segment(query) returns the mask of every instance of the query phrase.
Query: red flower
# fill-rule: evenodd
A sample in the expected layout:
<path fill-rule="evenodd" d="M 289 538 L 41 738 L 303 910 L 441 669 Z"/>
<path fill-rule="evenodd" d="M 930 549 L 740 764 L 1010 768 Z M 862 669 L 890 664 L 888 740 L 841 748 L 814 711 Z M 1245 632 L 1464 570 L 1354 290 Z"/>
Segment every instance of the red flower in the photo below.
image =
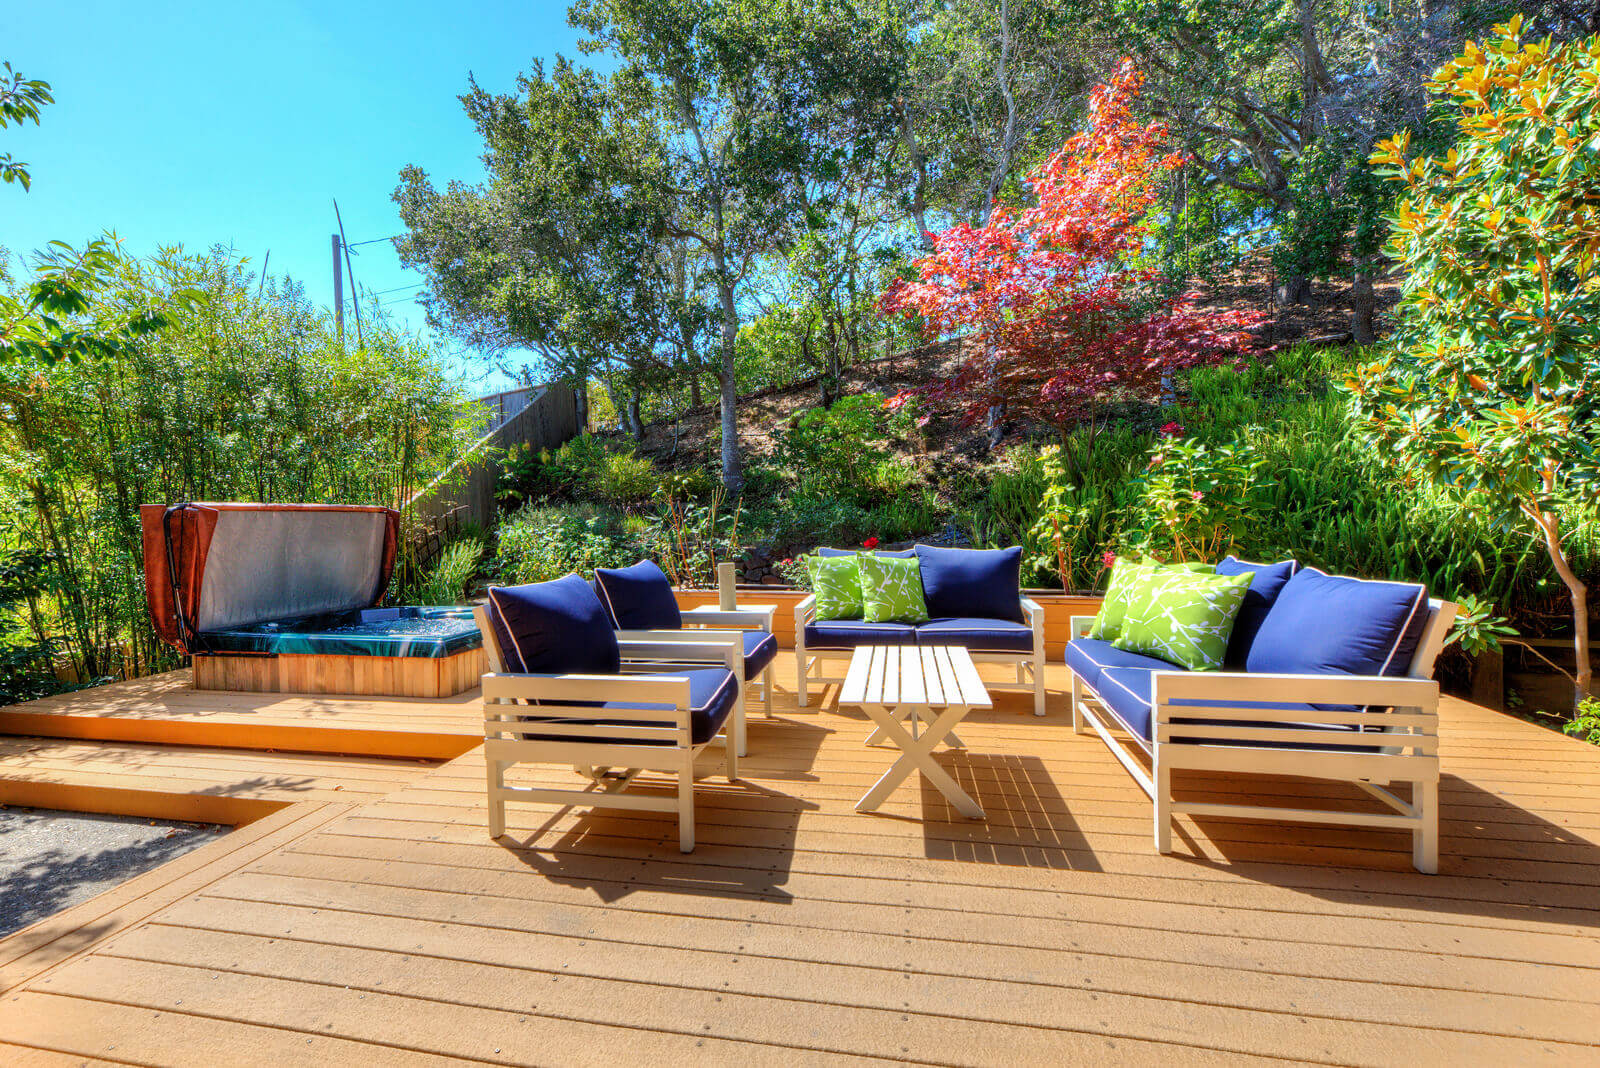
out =
<path fill-rule="evenodd" d="M 875 535 L 866 539 L 863 543 L 863 547 L 868 550 L 875 549 L 879 544 L 879 540 Z"/>
<path fill-rule="evenodd" d="M 782 562 L 783 565 L 790 565 L 794 562 L 792 558 L 785 558 Z"/>
<path fill-rule="evenodd" d="M 1117 559 L 1115 551 L 1108 550 L 1103 553 L 1102 560 L 1103 567 L 1108 569 L 1113 567 Z"/>
<path fill-rule="evenodd" d="M 1159 434 L 1164 437 L 1175 437 L 1183 435 L 1186 431 L 1185 427 L 1175 421 L 1171 421 L 1160 428 Z"/>

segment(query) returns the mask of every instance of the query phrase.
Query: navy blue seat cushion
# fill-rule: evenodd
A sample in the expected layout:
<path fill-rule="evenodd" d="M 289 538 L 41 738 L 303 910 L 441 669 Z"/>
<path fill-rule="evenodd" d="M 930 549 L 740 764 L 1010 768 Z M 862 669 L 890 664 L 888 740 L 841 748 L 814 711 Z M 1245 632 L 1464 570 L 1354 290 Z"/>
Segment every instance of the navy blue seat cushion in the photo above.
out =
<path fill-rule="evenodd" d="M 1093 689 L 1125 728 L 1148 749 L 1153 741 L 1153 669 L 1138 667 L 1107 667 L 1102 671 L 1100 683 Z M 1315 728 L 1339 735 L 1360 735 L 1359 729 L 1346 725 L 1328 725 L 1315 721 L 1319 706 L 1295 702 L 1235 702 L 1235 707 L 1281 709 L 1306 718 L 1272 725 L 1289 728 Z M 1304 743 L 1254 743 L 1218 739 L 1217 744 L 1236 746 L 1257 744 L 1281 748 L 1349 751 L 1375 748 L 1382 745 L 1376 734 L 1371 745 L 1354 744 L 1356 739 L 1332 741 L 1327 745 Z M 1233 725 L 1261 725 L 1223 719 L 1209 719 L 1198 715 L 1192 719 L 1186 717 L 1182 722 L 1220 726 Z M 1196 712 L 1201 714 L 1209 702 L 1193 702 Z M 1173 670 L 1168 665 L 1158 670 Z"/>
<path fill-rule="evenodd" d="M 1225 666 L 1236 669 L 1244 667 L 1251 646 L 1266 616 L 1282 590 L 1299 566 L 1293 559 L 1268 564 L 1243 561 L 1231 555 L 1216 564 L 1215 574 L 1224 575 L 1252 574 L 1251 584 L 1235 620 L 1224 662 Z"/>
<path fill-rule="evenodd" d="M 860 550 L 820 547 L 814 550 L 817 555 L 825 557 L 856 556 Z M 902 550 L 873 550 L 874 555 L 887 558 L 910 558 L 914 556 L 916 547 Z"/>
<path fill-rule="evenodd" d="M 744 655 L 744 673 L 745 681 L 752 681 L 775 659 L 778 649 L 778 644 L 775 636 L 765 631 L 742 631 Z"/>
<path fill-rule="evenodd" d="M 915 626 L 899 623 L 872 623 L 856 620 L 832 620 L 807 624 L 804 629 L 805 642 L 809 649 L 852 649 L 859 645 L 915 645 L 917 640 Z"/>
<path fill-rule="evenodd" d="M 1019 622 L 1023 620 L 1020 602 L 1020 547 L 992 550 L 949 548 L 918 544 L 913 548 L 920 567 L 924 595 L 929 613 L 933 618 L 981 618 Z"/>
<path fill-rule="evenodd" d="M 990 618 L 957 617 L 953 618 L 937 618 L 916 627 L 918 645 L 938 645 L 961 646 L 972 652 L 1031 652 L 1033 648 L 1033 631 L 1025 624 Z"/>
<path fill-rule="evenodd" d="M 738 689 L 736 677 L 722 667 L 660 673 L 656 675 L 630 675 L 629 678 L 672 677 L 687 677 L 690 685 L 690 704 L 691 740 L 694 745 L 701 745 L 711 740 L 723 726 L 735 705 Z M 666 703 L 622 701 L 609 701 L 598 705 L 596 718 L 588 719 L 560 718 L 560 723 L 602 726 L 617 726 L 627 722 L 603 717 L 604 709 L 638 709 L 671 711 L 673 705 Z M 607 738 L 596 735 L 582 740 L 626 744 L 672 744 L 668 742 L 644 743 L 620 737 Z M 526 732 L 521 737 L 525 740 L 575 741 L 571 736 L 542 735 L 536 732 Z M 538 724 L 542 720 L 540 716 L 519 716 L 521 722 Z"/>
<path fill-rule="evenodd" d="M 1089 687 L 1098 687 L 1103 669 L 1110 667 L 1136 667 L 1151 670 L 1182 670 L 1178 666 L 1157 658 L 1115 647 L 1110 641 L 1090 638 L 1078 638 L 1068 643 L 1065 649 L 1065 661 L 1077 676 Z"/>
<path fill-rule="evenodd" d="M 642 560 L 635 564 L 621 569 L 595 568 L 595 583 L 615 628 L 623 630 L 674 630 L 683 628 L 681 613 L 669 579 L 653 561 Z"/>
<path fill-rule="evenodd" d="M 573 573 L 556 580 L 520 586 L 502 586 L 488 588 L 489 616 L 509 672 L 517 673 L 556 674 L 616 674 L 620 669 L 620 652 L 609 615 L 588 582 Z"/>
<path fill-rule="evenodd" d="M 1250 672 L 1305 674 L 1405 675 L 1428 617 L 1427 591 L 1423 585 L 1332 576 L 1314 568 L 1302 568 L 1287 582 L 1258 629 L 1245 663 Z"/>

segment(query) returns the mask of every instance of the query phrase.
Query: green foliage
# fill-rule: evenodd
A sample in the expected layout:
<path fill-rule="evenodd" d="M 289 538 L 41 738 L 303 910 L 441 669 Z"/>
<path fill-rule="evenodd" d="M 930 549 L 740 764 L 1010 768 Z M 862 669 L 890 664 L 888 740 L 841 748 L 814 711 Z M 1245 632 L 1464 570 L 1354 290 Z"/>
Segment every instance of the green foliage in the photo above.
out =
<path fill-rule="evenodd" d="M 1256 561 L 1289 556 L 1332 572 L 1424 582 L 1434 595 L 1454 600 L 1475 593 L 1493 616 L 1541 626 L 1564 592 L 1538 543 L 1394 468 L 1357 434 L 1347 403 L 1334 386 L 1355 357 L 1340 351 L 1297 347 L 1243 370 L 1209 369 L 1196 372 L 1187 382 L 1187 396 L 1167 412 L 1199 443 L 1221 447 L 1246 434 L 1253 457 L 1264 464 L 1256 521 L 1232 532 L 1237 554 Z M 1104 553 L 1120 548 L 1140 505 L 1138 476 L 1155 441 L 1154 431 L 1123 423 L 1096 442 L 1093 466 L 1074 482 L 1057 476 L 1058 504 L 1075 518 L 1063 528 L 1065 552 L 1058 557 L 1052 531 L 1042 523 L 1019 528 L 988 496 L 1004 479 L 963 500 L 961 511 L 970 515 L 973 528 L 996 531 L 976 544 L 1023 543 L 1037 582 L 1088 590 L 1104 584 Z M 1600 576 L 1600 523 L 1575 508 L 1562 513 L 1570 528 L 1575 571 L 1584 576 Z M 1015 457 L 1013 479 L 1024 481 L 1032 461 Z"/>
<path fill-rule="evenodd" d="M 466 585 L 472 580 L 484 555 L 484 541 L 474 537 L 465 537 L 452 542 L 441 554 L 438 561 L 414 593 L 408 593 L 399 598 L 403 603 L 426 605 L 457 605 L 466 602 Z"/>
<path fill-rule="evenodd" d="M 1600 745 L 1600 701 L 1593 698 L 1587 698 L 1580 702 L 1572 719 L 1562 725 L 1562 730 L 1569 735 L 1596 745 Z"/>
<path fill-rule="evenodd" d="M 1446 640 L 1445 645 L 1458 644 L 1466 655 L 1475 657 L 1485 652 L 1499 652 L 1502 648 L 1502 641 L 1514 639 L 1518 632 L 1502 617 L 1497 614 L 1492 604 L 1475 594 L 1462 592 L 1455 597 L 1458 609 L 1452 632 Z"/>
<path fill-rule="evenodd" d="M 911 415 L 886 411 L 882 397 L 871 392 L 838 399 L 832 406 L 807 409 L 796 416 L 790 428 L 776 433 L 779 459 L 794 474 L 803 493 L 838 496 L 863 504 L 879 496 L 890 496 L 903 492 L 917 474 L 909 465 L 892 457 L 888 441 L 911 428 Z"/>
<path fill-rule="evenodd" d="M 1600 403 L 1592 386 L 1600 372 L 1600 219 L 1594 209 L 1600 164 L 1587 148 L 1600 136 L 1600 111 L 1594 105 L 1594 86 L 1600 75 L 1600 43 L 1521 43 L 1519 18 L 1500 28 L 1482 50 L 1473 45 L 1439 71 L 1429 89 L 1458 109 L 1460 138 L 1446 155 L 1410 159 L 1405 135 L 1384 143 L 1372 159 L 1403 189 L 1389 252 L 1408 276 L 1395 337 L 1376 362 L 1356 370 L 1349 381 L 1354 407 L 1374 441 L 1463 504 L 1502 527 L 1527 531 L 1541 539 L 1572 594 L 1579 698 L 1589 690 L 1586 584 L 1572 571 L 1564 513 L 1580 512 L 1592 524 L 1593 485 L 1600 472 L 1593 444 L 1600 433 Z"/>
<path fill-rule="evenodd" d="M 80 251 L 60 241 L 51 241 L 47 250 L 35 254 L 30 265 L 33 277 L 25 292 L 0 292 L 0 363 L 23 361 L 46 365 L 90 359 L 110 359 L 131 353 L 139 340 L 169 325 L 171 305 L 191 303 L 199 293 L 190 287 L 165 292 L 159 301 L 143 301 L 127 308 L 121 301 L 107 299 L 127 265 L 116 239 L 109 237 L 91 241 Z"/>
<path fill-rule="evenodd" d="M 498 534 L 498 564 L 502 579 L 511 585 L 553 580 L 571 572 L 590 574 L 595 567 L 625 567 L 649 553 L 637 532 L 628 530 L 622 515 L 615 511 L 591 507 L 549 506 L 527 508 L 501 523 Z"/>
<path fill-rule="evenodd" d="M 1230 553 L 1239 539 L 1259 525 L 1265 497 L 1260 479 L 1265 461 L 1255 453 L 1251 441 L 1263 436 L 1260 428 L 1251 427 L 1235 440 L 1211 443 L 1191 438 L 1170 438 L 1152 445 L 1149 464 L 1133 485 L 1138 507 L 1128 518 L 1123 537 L 1128 549 L 1165 560 L 1213 562 Z"/>
<path fill-rule="evenodd" d="M 662 486 L 662 476 L 649 458 L 635 455 L 609 444 L 598 435 L 584 434 L 565 443 L 553 452 L 546 450 L 534 452 L 522 446 L 509 450 L 504 460 L 497 490 L 498 499 L 509 506 L 556 497 L 577 501 L 592 500 L 627 509 L 637 509 L 647 504 Z"/>
<path fill-rule="evenodd" d="M 5 74 L 0 77 L 0 129 L 29 122 L 39 125 L 41 109 L 54 101 L 49 83 L 42 80 L 25 78 L 22 73 L 14 70 L 8 61 L 3 64 Z M 18 183 L 27 191 L 31 186 L 31 175 L 26 163 L 14 160 L 10 153 L 0 154 L 0 179 L 7 183 Z"/>
<path fill-rule="evenodd" d="M 27 611 L 30 628 L 49 638 L 55 658 L 76 678 L 136 674 L 173 665 L 176 656 L 156 640 L 145 611 L 138 504 L 190 500 L 328 501 L 399 505 L 462 454 L 472 439 L 472 428 L 460 413 L 461 389 L 432 349 L 380 319 L 369 325 L 364 348 L 340 347 L 331 318 L 291 287 L 259 282 L 233 253 L 217 250 L 205 256 L 166 251 L 147 261 L 122 261 L 107 298 L 118 307 L 139 308 L 167 304 L 175 291 L 198 291 L 194 302 L 174 307 L 171 324 L 102 359 L 78 362 L 32 358 L 0 364 L 0 544 L 44 555 L 43 593 Z"/>

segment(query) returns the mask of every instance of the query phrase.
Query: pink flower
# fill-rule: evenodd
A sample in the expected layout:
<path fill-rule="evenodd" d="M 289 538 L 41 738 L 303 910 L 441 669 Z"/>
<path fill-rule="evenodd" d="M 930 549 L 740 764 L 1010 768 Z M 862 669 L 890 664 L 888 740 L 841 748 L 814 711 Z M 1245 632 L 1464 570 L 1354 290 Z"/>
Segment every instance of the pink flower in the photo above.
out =
<path fill-rule="evenodd" d="M 1203 499 L 1203 494 L 1199 491 L 1191 491 L 1191 498 L 1197 503 Z"/>
<path fill-rule="evenodd" d="M 1162 437 L 1175 437 L 1183 435 L 1186 432 L 1185 427 L 1175 421 L 1170 421 L 1161 427 L 1159 432 Z"/>
<path fill-rule="evenodd" d="M 866 539 L 863 543 L 863 547 L 868 550 L 875 549 L 879 544 L 879 540 L 875 535 Z"/>
<path fill-rule="evenodd" d="M 1115 551 L 1108 550 L 1103 553 L 1102 560 L 1103 567 L 1108 569 L 1113 567 L 1117 559 Z"/>

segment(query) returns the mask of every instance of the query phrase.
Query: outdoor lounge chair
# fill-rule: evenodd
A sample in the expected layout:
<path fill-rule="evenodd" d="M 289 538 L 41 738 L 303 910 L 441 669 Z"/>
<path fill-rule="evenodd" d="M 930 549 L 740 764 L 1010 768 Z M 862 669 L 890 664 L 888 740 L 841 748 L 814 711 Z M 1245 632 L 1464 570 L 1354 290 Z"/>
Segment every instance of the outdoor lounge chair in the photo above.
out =
<path fill-rule="evenodd" d="M 708 641 L 723 637 L 738 641 L 743 665 L 740 681 L 741 708 L 750 683 L 760 678 L 766 716 L 773 715 L 773 668 L 779 646 L 771 628 L 775 607 L 721 609 L 708 607 L 680 610 L 668 577 L 654 562 L 643 560 L 629 567 L 618 569 L 596 568 L 593 584 L 620 639 Z M 745 740 L 741 735 L 739 756 L 746 755 Z"/>
<path fill-rule="evenodd" d="M 1414 866 L 1430 874 L 1438 868 L 1438 684 L 1430 678 L 1457 606 L 1429 597 L 1424 586 L 1334 576 L 1290 562 L 1254 564 L 1229 558 L 1217 566 L 1218 574 L 1252 573 L 1251 586 L 1229 641 L 1227 671 L 1191 671 L 1087 637 L 1094 617 L 1074 617 L 1065 656 L 1072 675 L 1073 730 L 1091 726 L 1153 801 L 1154 835 L 1157 851 L 1169 854 L 1175 814 L 1398 828 L 1412 833 Z M 1171 789 L 1174 770 L 1285 775 L 1350 782 L 1384 804 L 1386 812 L 1366 812 L 1175 800 Z M 1117 735 L 1125 737 L 1149 759 L 1149 772 Z M 1409 800 L 1388 787 L 1410 783 Z"/>
<path fill-rule="evenodd" d="M 1045 715 L 1043 610 L 1035 601 L 1021 595 L 1019 576 L 1021 549 L 977 550 L 917 545 L 908 550 L 878 552 L 885 557 L 918 558 L 929 621 L 918 625 L 847 620 L 816 620 L 815 596 L 807 596 L 795 606 L 795 622 L 798 705 L 807 706 L 809 686 L 844 682 L 843 675 L 824 675 L 826 659 L 848 661 L 856 646 L 879 644 L 957 646 L 966 647 L 973 661 L 1015 664 L 1016 682 L 986 682 L 987 689 L 1031 692 L 1036 716 Z M 855 555 L 845 550 L 819 549 L 823 556 Z"/>
<path fill-rule="evenodd" d="M 727 639 L 703 642 L 619 638 L 592 587 L 576 574 L 562 579 L 520 587 L 493 587 L 475 611 L 492 671 L 483 677 L 487 787 L 490 836 L 505 833 L 505 801 L 520 800 L 679 813 L 680 851 L 694 849 L 694 761 L 709 746 L 723 747 L 728 781 L 737 780 L 737 739 L 744 716 L 738 695 L 742 666 L 738 644 Z M 516 763 L 569 764 L 588 782 L 576 789 L 513 787 L 505 785 L 505 769 Z M 677 776 L 676 796 L 664 797 L 622 792 L 645 770 L 663 771 Z M 682 669 L 663 670 L 664 663 L 682 664 Z"/>

